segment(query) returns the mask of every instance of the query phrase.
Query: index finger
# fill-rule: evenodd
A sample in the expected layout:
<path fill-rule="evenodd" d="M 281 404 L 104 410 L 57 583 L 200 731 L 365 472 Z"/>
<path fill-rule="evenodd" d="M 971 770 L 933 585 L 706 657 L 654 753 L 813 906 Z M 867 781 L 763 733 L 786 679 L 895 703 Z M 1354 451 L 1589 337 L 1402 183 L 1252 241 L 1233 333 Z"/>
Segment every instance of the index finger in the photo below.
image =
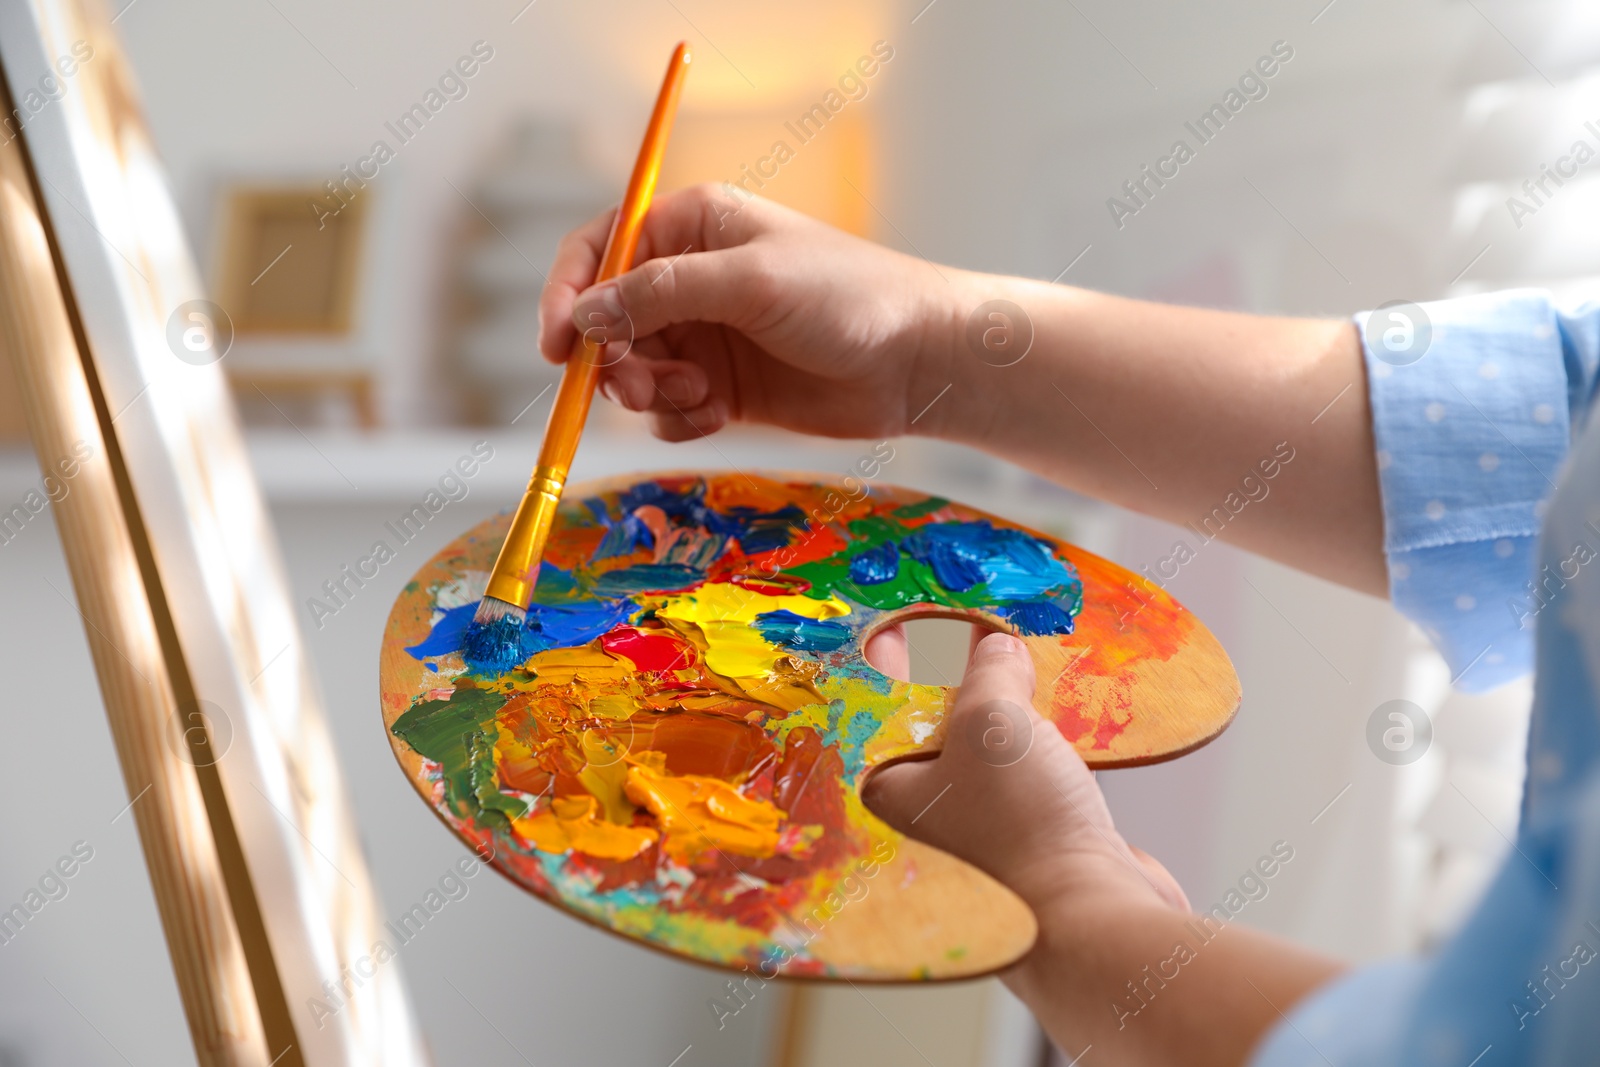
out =
<path fill-rule="evenodd" d="M 742 205 L 713 185 L 701 185 L 658 195 L 645 219 L 635 259 L 636 263 L 659 257 L 673 257 L 688 252 L 739 244 L 748 239 L 756 224 L 740 216 Z M 558 363 L 566 361 L 577 335 L 571 317 L 576 296 L 592 285 L 616 212 L 615 207 L 563 238 L 540 299 L 540 350 L 547 360 Z"/>
<path fill-rule="evenodd" d="M 567 359 L 576 337 L 576 329 L 572 322 L 572 308 L 577 295 L 592 284 L 617 210 L 613 207 L 565 236 L 560 242 L 540 297 L 539 312 L 539 350 L 552 363 L 561 363 Z"/>

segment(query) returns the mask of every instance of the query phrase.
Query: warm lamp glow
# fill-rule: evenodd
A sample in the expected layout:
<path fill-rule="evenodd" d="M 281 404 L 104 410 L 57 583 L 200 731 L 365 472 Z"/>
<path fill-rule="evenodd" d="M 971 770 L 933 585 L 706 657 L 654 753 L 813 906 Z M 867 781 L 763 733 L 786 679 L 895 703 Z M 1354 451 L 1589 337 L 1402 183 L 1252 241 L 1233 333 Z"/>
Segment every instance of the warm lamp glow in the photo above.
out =
<path fill-rule="evenodd" d="M 707 181 L 726 185 L 731 210 L 736 210 L 746 193 L 763 196 L 853 233 L 867 235 L 873 228 L 872 210 L 864 198 L 873 196 L 871 119 L 852 104 L 818 129 L 798 124 L 805 107 L 759 114 L 697 114 L 680 116 L 674 132 L 674 142 L 661 175 L 663 191 Z"/>
<path fill-rule="evenodd" d="M 604 49 L 607 59 L 603 76 L 628 85 L 643 100 L 654 96 L 661 68 L 674 41 L 685 38 L 695 51 L 695 68 L 684 90 L 683 109 L 769 111 L 822 93 L 878 39 L 898 45 L 906 23 L 891 18 L 898 7 L 884 0 L 824 0 L 795 9 L 714 0 L 680 0 L 676 5 L 663 5 L 647 14 L 631 8 L 610 23 Z M 595 17 L 591 8 L 584 18 Z"/>
<path fill-rule="evenodd" d="M 877 220 L 872 208 L 875 99 L 897 75 L 893 57 L 908 30 L 901 6 L 886 0 L 820 0 L 801 9 L 777 9 L 726 0 L 681 0 L 646 14 L 635 11 L 618 20 L 606 43 L 604 69 L 596 75 L 627 86 L 643 100 L 651 95 L 671 42 L 681 36 L 694 48 L 695 67 L 686 85 L 659 187 L 662 191 L 710 181 L 736 188 L 729 201 L 748 193 L 763 196 L 860 235 L 875 231 Z"/>

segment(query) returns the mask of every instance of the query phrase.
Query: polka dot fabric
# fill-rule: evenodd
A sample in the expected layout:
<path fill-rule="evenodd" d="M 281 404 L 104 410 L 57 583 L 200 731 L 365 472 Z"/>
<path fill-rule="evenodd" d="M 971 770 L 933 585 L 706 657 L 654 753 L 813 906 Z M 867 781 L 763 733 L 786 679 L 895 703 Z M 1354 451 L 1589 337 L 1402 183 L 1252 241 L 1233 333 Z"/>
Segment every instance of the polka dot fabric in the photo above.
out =
<path fill-rule="evenodd" d="M 1251 1061 L 1256 1067 L 1549 1067 L 1600 1062 L 1600 576 L 1600 426 L 1588 417 L 1600 353 L 1600 305 L 1562 312 L 1539 292 L 1513 292 L 1426 306 L 1435 328 L 1432 350 L 1414 364 L 1398 367 L 1369 361 L 1373 415 L 1386 517 L 1391 584 L 1396 604 L 1420 624 L 1450 660 L 1463 688 L 1485 688 L 1537 666 L 1526 784 L 1518 836 L 1480 903 L 1455 934 L 1429 954 L 1354 969 L 1309 997 L 1267 1034 Z"/>
<path fill-rule="evenodd" d="M 1543 291 L 1520 290 L 1421 305 L 1433 324 L 1431 345 L 1416 362 L 1398 366 L 1365 352 L 1383 503 L 1392 598 L 1398 609 L 1420 624 L 1448 660 L 1457 685 L 1466 690 L 1489 689 L 1527 671 L 1531 665 L 1533 621 L 1541 609 L 1529 595 L 1543 503 L 1552 493 L 1593 384 L 1600 334 L 1593 321 L 1600 308 L 1563 313 Z M 1366 313 L 1356 319 L 1365 337 Z"/>

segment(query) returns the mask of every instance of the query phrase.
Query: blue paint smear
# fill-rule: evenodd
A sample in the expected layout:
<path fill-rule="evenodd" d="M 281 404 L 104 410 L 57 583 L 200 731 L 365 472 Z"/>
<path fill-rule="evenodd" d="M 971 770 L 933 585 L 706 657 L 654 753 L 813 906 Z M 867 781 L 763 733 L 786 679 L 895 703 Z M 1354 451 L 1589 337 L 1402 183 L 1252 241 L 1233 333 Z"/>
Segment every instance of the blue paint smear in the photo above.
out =
<path fill-rule="evenodd" d="M 863 771 L 865 760 L 865 746 L 876 733 L 881 724 L 877 717 L 863 709 L 856 712 L 845 727 L 843 741 L 840 747 L 841 757 L 847 774 L 853 777 Z"/>
<path fill-rule="evenodd" d="M 514 615 L 503 615 L 486 624 L 469 619 L 461 639 L 462 658 L 473 671 L 499 674 L 511 670 L 520 660 L 519 653 L 521 622 Z M 475 613 L 477 605 L 470 605 Z"/>
<path fill-rule="evenodd" d="M 1046 600 L 1025 602 L 1000 609 L 999 613 L 1009 620 L 1025 635 L 1070 634 L 1074 631 L 1074 617 L 1055 602 Z"/>
<path fill-rule="evenodd" d="M 953 592 L 965 592 L 986 579 L 985 571 L 977 565 L 987 554 L 983 533 L 995 533 L 992 529 L 982 530 L 989 524 L 967 523 L 925 527 L 915 531 L 901 542 L 905 552 L 931 569 L 940 585 Z"/>
<path fill-rule="evenodd" d="M 1044 544 L 1024 531 L 1008 528 L 995 528 L 987 521 L 931 525 L 918 529 L 900 543 L 905 552 L 930 567 L 939 583 L 953 592 L 964 592 L 984 581 L 990 594 L 1002 601 L 1032 600 L 1050 593 L 1064 592 L 1077 584 L 1076 576 L 1068 566 L 1054 557 Z"/>
<path fill-rule="evenodd" d="M 551 605 L 535 604 L 530 609 L 522 640 L 523 653 L 526 657 L 549 649 L 582 646 L 615 628 L 628 622 L 639 609 L 637 604 L 626 598 L 569 605 Z"/>
<path fill-rule="evenodd" d="M 581 646 L 629 621 L 639 609 L 630 599 L 615 599 L 571 604 L 532 604 L 518 638 L 517 655 L 507 652 L 490 656 L 470 665 L 475 668 L 501 673 L 534 654 L 552 648 Z M 405 650 L 416 659 L 443 656 L 463 650 L 468 627 L 477 608 L 477 604 L 466 604 L 445 611 L 424 641 Z"/>
<path fill-rule="evenodd" d="M 533 597 L 533 604 L 559 604 L 570 601 L 584 599 L 587 595 L 586 590 L 580 586 L 579 577 L 574 572 L 563 569 L 547 561 L 542 561 Z"/>
<path fill-rule="evenodd" d="M 602 573 L 593 580 L 592 587 L 595 593 L 608 597 L 620 597 L 649 592 L 679 592 L 703 582 L 705 578 L 703 570 L 680 564 L 641 564 Z"/>
<path fill-rule="evenodd" d="M 443 656 L 458 651 L 462 648 L 466 628 L 470 623 L 477 607 L 475 603 L 446 610 L 432 628 L 427 638 L 423 642 L 405 649 L 412 657 L 419 660 L 429 657 Z"/>
<path fill-rule="evenodd" d="M 735 508 L 728 517 L 742 523 L 742 529 L 735 535 L 746 554 L 755 554 L 788 546 L 792 542 L 794 533 L 805 528 L 807 520 L 803 511 L 792 505 L 773 513 L 763 513 L 747 508 Z"/>
<path fill-rule="evenodd" d="M 849 570 L 852 581 L 859 585 L 874 585 L 894 580 L 898 576 L 900 555 L 897 542 L 888 541 L 878 547 L 862 553 L 851 560 Z"/>
<path fill-rule="evenodd" d="M 723 538 L 737 539 L 746 555 L 788 546 L 807 525 L 806 513 L 794 503 L 769 512 L 747 507 L 735 507 L 723 512 L 712 509 L 704 500 L 705 484 L 697 480 L 681 492 L 651 481 L 637 484 L 619 496 L 618 515 L 610 521 L 623 521 L 621 516 L 631 516 L 639 507 L 652 506 L 659 508 L 673 525 L 701 529 Z"/>
<path fill-rule="evenodd" d="M 591 561 L 599 561 L 615 557 L 629 555 L 638 547 L 654 548 L 654 536 L 648 527 L 634 515 L 630 514 L 614 522 L 602 515 L 602 520 L 608 528 L 607 533 L 591 557 Z"/>
<path fill-rule="evenodd" d="M 865 710 L 850 711 L 841 697 L 829 701 L 826 731 L 820 732 L 820 740 L 825 747 L 834 747 L 839 752 L 846 774 L 852 778 L 864 769 L 866 744 L 876 733 L 882 722 L 875 715 Z"/>
<path fill-rule="evenodd" d="M 814 620 L 784 609 L 759 614 L 754 623 L 765 640 L 793 649 L 805 651 L 832 652 L 843 646 L 850 639 L 851 631 L 847 625 L 833 620 Z"/>

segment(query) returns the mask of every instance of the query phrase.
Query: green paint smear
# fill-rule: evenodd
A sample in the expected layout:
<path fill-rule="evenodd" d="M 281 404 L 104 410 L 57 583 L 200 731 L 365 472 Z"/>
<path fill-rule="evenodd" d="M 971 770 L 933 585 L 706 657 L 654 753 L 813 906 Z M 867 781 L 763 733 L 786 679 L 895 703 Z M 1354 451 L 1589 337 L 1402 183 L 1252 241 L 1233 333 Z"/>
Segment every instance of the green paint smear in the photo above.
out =
<path fill-rule="evenodd" d="M 497 713 L 505 702 L 505 694 L 474 688 L 457 689 L 450 700 L 429 700 L 416 705 L 397 718 L 390 731 L 424 757 L 441 764 L 447 801 L 459 816 L 509 830 L 509 820 L 526 814 L 526 804 L 499 791 L 494 761 L 494 745 L 498 738 Z"/>
<path fill-rule="evenodd" d="M 932 603 L 946 606 L 979 608 L 991 605 L 995 600 L 983 581 L 963 592 L 950 591 L 938 582 L 931 568 L 906 553 L 901 553 L 897 577 L 887 582 L 862 585 L 852 582 L 849 565 L 856 555 L 910 535 L 913 529 L 886 516 L 873 515 L 851 522 L 848 527 L 853 539 L 850 548 L 824 559 L 787 568 L 784 573 L 810 581 L 811 587 L 804 595 L 821 600 L 840 592 L 856 602 L 878 610 L 889 610 L 917 603 Z M 929 512 L 948 503 L 936 497 L 898 510 L 892 514 L 914 518 L 923 513 L 917 510 L 931 504 Z"/>
<path fill-rule="evenodd" d="M 785 573 L 812 583 L 804 595 L 820 600 L 836 594 L 876 610 L 890 610 L 921 603 L 960 608 L 993 609 L 995 605 L 1012 603 L 991 591 L 988 582 L 979 582 L 963 592 L 945 588 L 929 565 L 902 551 L 896 576 L 887 582 L 863 584 L 853 581 L 850 570 L 852 559 L 889 541 L 901 541 L 918 529 L 903 522 L 919 518 L 948 505 L 947 499 L 934 497 L 896 509 L 887 515 L 870 515 L 847 524 L 852 539 L 849 548 L 824 559 L 786 568 Z M 1082 610 L 1082 584 L 1074 580 L 1044 594 L 1069 616 L 1077 616 Z"/>
<path fill-rule="evenodd" d="M 946 506 L 950 503 L 946 498 L 931 496 L 920 502 L 906 505 L 896 509 L 891 513 L 897 518 L 910 520 L 923 517 Z"/>

